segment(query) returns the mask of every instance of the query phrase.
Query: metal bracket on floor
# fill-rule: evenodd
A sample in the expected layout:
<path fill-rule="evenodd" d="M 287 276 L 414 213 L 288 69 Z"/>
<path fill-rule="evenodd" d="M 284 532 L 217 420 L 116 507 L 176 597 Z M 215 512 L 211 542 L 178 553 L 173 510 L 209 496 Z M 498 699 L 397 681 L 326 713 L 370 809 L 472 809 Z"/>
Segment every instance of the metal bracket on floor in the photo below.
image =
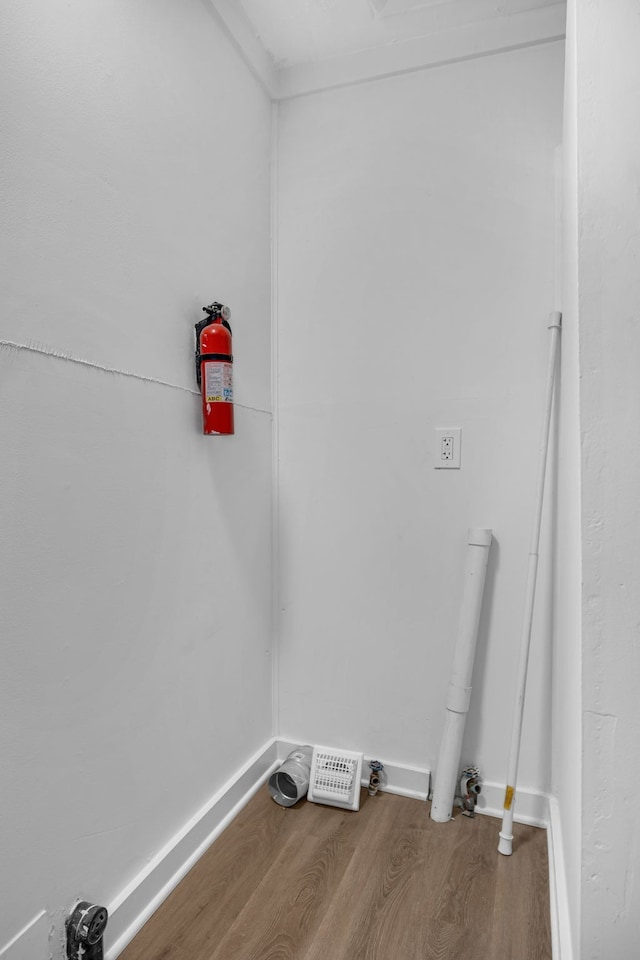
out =
<path fill-rule="evenodd" d="M 67 960 L 103 960 L 103 935 L 108 919 L 108 912 L 105 907 L 81 900 L 74 908 L 72 912 L 67 918 L 65 923 L 67 938 Z"/>

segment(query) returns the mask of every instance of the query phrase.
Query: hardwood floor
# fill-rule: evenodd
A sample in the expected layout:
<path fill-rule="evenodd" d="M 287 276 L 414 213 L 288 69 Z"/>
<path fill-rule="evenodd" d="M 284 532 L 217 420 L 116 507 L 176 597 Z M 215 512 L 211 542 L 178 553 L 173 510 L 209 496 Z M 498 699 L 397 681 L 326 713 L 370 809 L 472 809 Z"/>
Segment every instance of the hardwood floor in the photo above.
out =
<path fill-rule="evenodd" d="M 551 960 L 551 945 L 546 832 L 540 829 L 514 824 L 514 855 L 502 858 L 497 852 L 499 821 L 488 817 L 465 818 L 459 811 L 449 824 L 436 824 L 428 817 L 429 804 L 388 794 L 371 798 L 363 791 L 360 812 L 349 812 L 303 801 L 288 810 L 274 803 L 265 786 L 211 847 L 121 955 L 121 960 L 455 960 L 470 956 L 490 960 Z"/>

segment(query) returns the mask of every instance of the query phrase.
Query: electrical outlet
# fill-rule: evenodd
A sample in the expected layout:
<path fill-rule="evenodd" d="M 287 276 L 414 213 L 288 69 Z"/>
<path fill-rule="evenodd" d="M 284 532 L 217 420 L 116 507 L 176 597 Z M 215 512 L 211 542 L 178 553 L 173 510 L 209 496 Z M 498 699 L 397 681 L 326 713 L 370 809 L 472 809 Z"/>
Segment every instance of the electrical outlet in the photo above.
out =
<path fill-rule="evenodd" d="M 457 427 L 455 428 L 436 428 L 435 435 L 435 463 L 434 465 L 436 469 L 460 469 L 461 463 L 461 428 Z"/>
<path fill-rule="evenodd" d="M 453 459 L 454 445 L 454 440 L 453 436 L 442 435 L 440 439 L 440 456 L 442 461 L 449 461 Z"/>

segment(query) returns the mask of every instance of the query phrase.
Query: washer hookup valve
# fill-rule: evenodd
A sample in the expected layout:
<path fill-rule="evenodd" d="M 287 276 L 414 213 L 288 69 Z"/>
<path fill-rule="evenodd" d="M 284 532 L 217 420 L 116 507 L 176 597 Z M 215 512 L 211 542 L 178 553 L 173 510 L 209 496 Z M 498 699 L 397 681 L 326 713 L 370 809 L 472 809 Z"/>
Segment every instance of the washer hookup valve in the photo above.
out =
<path fill-rule="evenodd" d="M 372 760 L 369 764 L 371 771 L 369 782 L 368 791 L 368 796 L 375 796 L 377 793 L 380 786 L 380 780 L 381 782 L 380 774 L 384 767 L 382 763 L 376 760 Z"/>
<path fill-rule="evenodd" d="M 481 780 L 478 768 L 474 766 L 468 766 L 463 770 L 460 783 L 462 802 L 463 815 L 474 818 L 477 799 L 481 791 Z"/>

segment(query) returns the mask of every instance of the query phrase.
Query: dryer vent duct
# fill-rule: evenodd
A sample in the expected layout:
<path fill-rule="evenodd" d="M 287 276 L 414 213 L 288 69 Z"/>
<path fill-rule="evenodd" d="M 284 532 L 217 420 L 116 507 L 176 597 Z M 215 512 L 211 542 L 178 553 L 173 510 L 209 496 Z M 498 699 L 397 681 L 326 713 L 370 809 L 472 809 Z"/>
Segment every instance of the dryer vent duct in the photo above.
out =
<path fill-rule="evenodd" d="M 279 768 L 271 776 L 268 783 L 268 787 L 272 798 L 280 805 L 286 807 L 291 807 L 306 795 L 309 784 L 312 748 L 309 744 L 294 749 Z"/>
<path fill-rule="evenodd" d="M 363 761 L 362 753 L 322 746 L 315 746 L 313 750 L 308 796 L 308 800 L 315 802 L 357 811 L 360 804 L 360 791 Z"/>

